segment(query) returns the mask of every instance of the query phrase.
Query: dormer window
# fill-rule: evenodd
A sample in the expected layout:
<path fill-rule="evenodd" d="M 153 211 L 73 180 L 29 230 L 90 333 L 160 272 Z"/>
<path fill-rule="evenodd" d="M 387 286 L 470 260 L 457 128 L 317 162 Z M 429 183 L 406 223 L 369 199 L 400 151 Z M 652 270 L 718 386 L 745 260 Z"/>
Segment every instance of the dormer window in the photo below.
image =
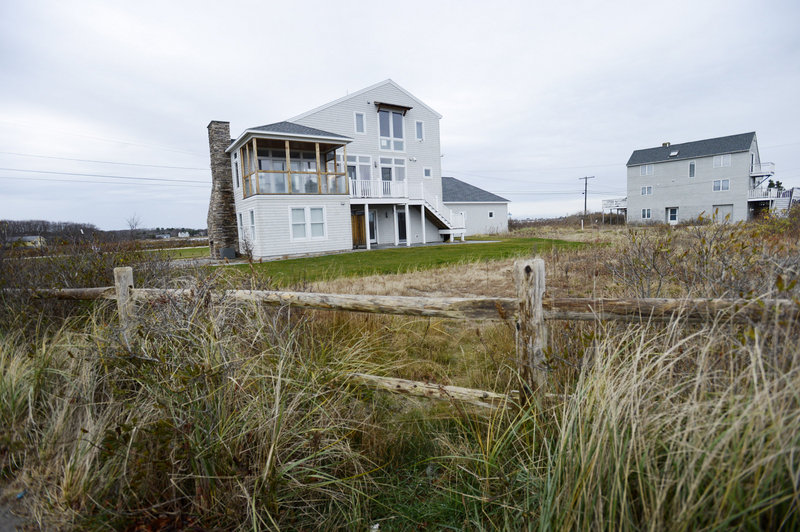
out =
<path fill-rule="evenodd" d="M 380 149 L 385 150 L 404 151 L 404 147 L 403 116 L 403 112 L 382 109 L 378 111 L 379 119 Z"/>

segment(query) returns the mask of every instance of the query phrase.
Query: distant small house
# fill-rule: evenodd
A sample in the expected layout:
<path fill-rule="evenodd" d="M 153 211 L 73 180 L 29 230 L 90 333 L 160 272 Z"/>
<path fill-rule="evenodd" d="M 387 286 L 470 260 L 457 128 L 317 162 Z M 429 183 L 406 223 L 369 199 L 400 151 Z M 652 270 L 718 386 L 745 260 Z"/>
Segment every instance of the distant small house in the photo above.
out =
<path fill-rule="evenodd" d="M 46 241 L 44 237 L 36 235 L 38 236 L 23 236 L 11 237 L 6 240 L 7 244 L 11 247 L 28 247 L 41 248 L 46 246 Z"/>
<path fill-rule="evenodd" d="M 177 233 L 178 238 L 189 238 L 189 232 L 185 231 L 182 231 Z"/>
<path fill-rule="evenodd" d="M 155 237 L 157 239 L 167 239 L 171 238 L 171 235 L 168 233 L 164 233 L 166 234 L 156 234 Z"/>
<path fill-rule="evenodd" d="M 494 234 L 508 231 L 508 206 L 509 200 L 455 178 L 442 176 L 442 203 L 454 213 L 459 213 L 464 219 L 466 235 L 485 234 Z"/>

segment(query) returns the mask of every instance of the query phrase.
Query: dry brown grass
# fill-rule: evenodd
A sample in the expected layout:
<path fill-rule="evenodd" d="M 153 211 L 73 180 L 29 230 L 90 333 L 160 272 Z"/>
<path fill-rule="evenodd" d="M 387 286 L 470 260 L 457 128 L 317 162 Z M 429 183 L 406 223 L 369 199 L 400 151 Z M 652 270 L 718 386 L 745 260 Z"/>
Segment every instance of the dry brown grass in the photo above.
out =
<path fill-rule="evenodd" d="M 377 275 L 358 278 L 342 278 L 312 283 L 308 289 L 315 292 L 388 295 L 442 297 L 514 297 L 514 288 L 511 271 L 516 258 L 486 262 L 460 264 L 442 268 L 399 274 Z M 610 297 L 619 293 L 619 289 L 605 272 L 604 263 L 613 257 L 613 250 L 605 244 L 578 249 L 553 249 L 541 255 L 546 264 L 548 295 L 562 297 Z"/>

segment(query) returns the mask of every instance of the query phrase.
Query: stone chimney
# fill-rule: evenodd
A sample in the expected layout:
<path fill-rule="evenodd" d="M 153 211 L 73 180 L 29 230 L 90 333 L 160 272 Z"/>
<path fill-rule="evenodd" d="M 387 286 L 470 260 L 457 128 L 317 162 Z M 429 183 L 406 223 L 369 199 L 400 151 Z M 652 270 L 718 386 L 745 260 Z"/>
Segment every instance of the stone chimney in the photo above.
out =
<path fill-rule="evenodd" d="M 220 258 L 222 249 L 232 249 L 238 253 L 238 239 L 230 156 L 225 151 L 231 143 L 230 122 L 211 121 L 208 126 L 210 158 L 210 165 L 212 177 L 212 188 L 207 219 L 210 254 L 212 258 Z"/>

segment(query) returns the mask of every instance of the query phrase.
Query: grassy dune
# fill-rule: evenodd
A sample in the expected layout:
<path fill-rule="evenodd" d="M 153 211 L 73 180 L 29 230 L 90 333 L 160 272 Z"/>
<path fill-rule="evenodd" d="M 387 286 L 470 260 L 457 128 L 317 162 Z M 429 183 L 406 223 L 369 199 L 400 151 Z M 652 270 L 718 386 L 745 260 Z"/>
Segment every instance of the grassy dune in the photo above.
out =
<path fill-rule="evenodd" d="M 113 304 L 51 304 L 5 298 L 0 331 L 0 476 L 10 491 L 26 490 L 27 517 L 40 528 L 86 529 L 108 528 L 274 530 L 343 529 L 417 530 L 738 529 L 793 530 L 799 527 L 800 379 L 797 324 L 766 317 L 741 326 L 722 321 L 688 325 L 678 315 L 669 325 L 552 322 L 549 349 L 557 363 L 547 377 L 552 396 L 537 395 L 532 403 L 492 411 L 391 395 L 358 386 L 347 375 L 360 372 L 505 392 L 521 386 L 514 362 L 514 324 L 453 321 L 203 303 L 205 293 L 225 287 L 270 285 L 274 275 L 255 268 L 233 276 L 216 272 L 179 272 L 167 280 L 165 269 L 141 264 L 139 286 L 194 286 L 200 303 L 164 300 L 139 307 L 137 329 L 126 336 L 117 328 Z M 800 255 L 788 230 L 777 236 L 761 225 L 640 231 L 615 240 L 613 246 L 539 247 L 548 269 L 548 291 L 554 295 L 735 295 L 799 297 L 795 279 Z M 308 289 L 364 293 L 509 295 L 510 254 L 483 263 L 458 260 L 449 266 L 406 273 L 369 270 L 372 276 L 306 279 Z M 86 282 L 111 266 L 106 263 L 82 270 Z M 518 253 L 531 253 L 532 241 L 518 242 Z"/>

